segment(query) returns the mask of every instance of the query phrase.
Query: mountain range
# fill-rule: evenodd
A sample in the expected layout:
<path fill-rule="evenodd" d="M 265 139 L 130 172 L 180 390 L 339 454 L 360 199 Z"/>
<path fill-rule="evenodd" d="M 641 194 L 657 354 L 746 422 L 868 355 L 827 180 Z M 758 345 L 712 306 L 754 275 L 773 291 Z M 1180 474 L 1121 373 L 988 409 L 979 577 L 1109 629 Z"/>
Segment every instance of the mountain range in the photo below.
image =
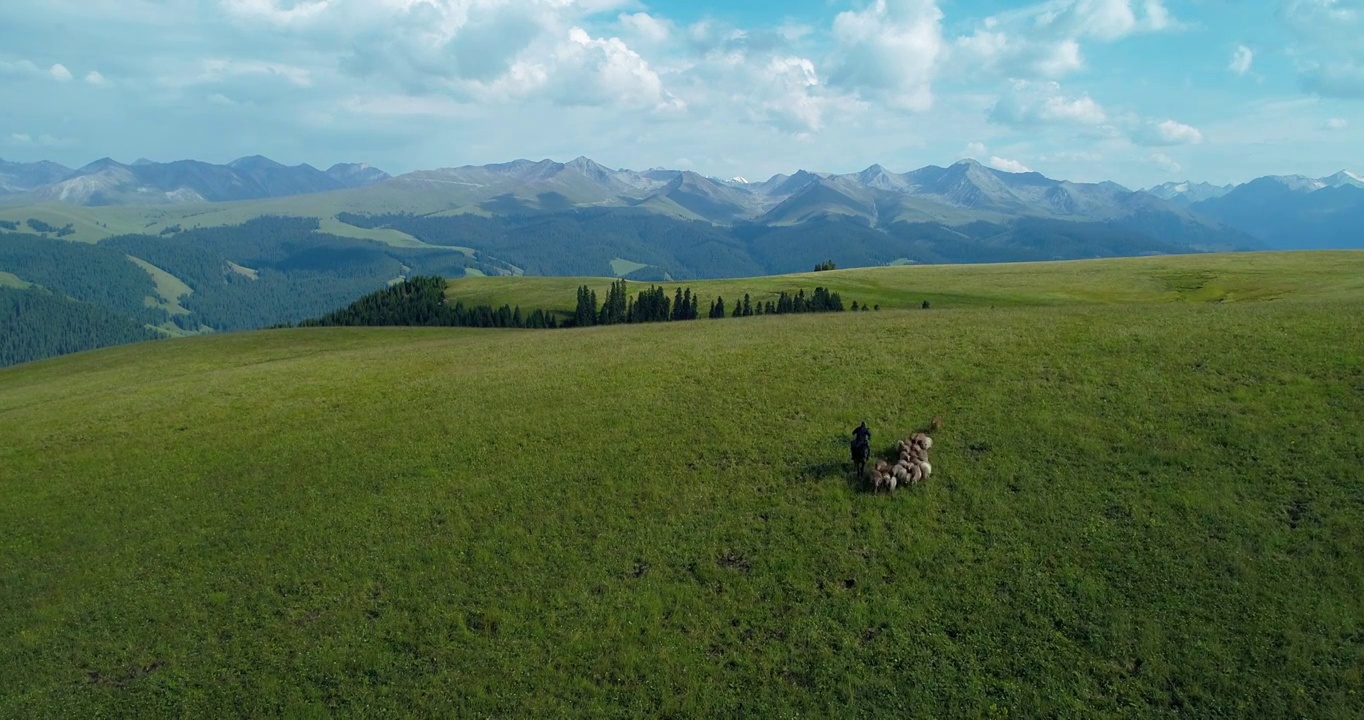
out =
<path fill-rule="evenodd" d="M 1005 227 L 1023 220 L 1096 224 L 1191 251 L 1363 247 L 1359 218 L 1364 215 L 1364 177 L 1345 171 L 1328 177 L 1268 176 L 1237 186 L 1180 181 L 1135 191 L 1113 182 L 1081 183 L 1052 179 L 1035 172 L 1013 173 L 992 169 L 972 160 L 896 173 L 878 164 L 856 173 L 836 174 L 802 170 L 756 182 L 717 179 L 686 170 L 659 168 L 642 171 L 609 168 L 584 157 L 567 162 L 525 160 L 412 172 L 396 177 L 365 164 L 336 164 L 324 172 L 308 165 L 288 166 L 254 155 L 220 166 L 193 160 L 159 163 L 141 160 L 128 165 L 106 158 L 74 170 L 49 162 L 24 164 L 0 161 L 0 202 L 9 207 L 36 205 L 191 207 L 228 201 L 266 201 L 255 214 L 299 214 L 289 199 L 305 195 L 318 197 L 307 205 L 353 214 L 472 215 L 517 218 L 586 211 L 654 215 L 721 226 L 778 228 L 837 221 L 889 233 L 897 224 L 961 229 L 978 222 Z M 232 213 L 237 222 L 253 214 Z"/>
<path fill-rule="evenodd" d="M 88 206 L 177 204 L 265 199 L 364 187 L 389 179 L 389 174 L 364 164 L 336 164 L 324 172 L 309 165 L 286 166 L 261 156 L 251 156 L 221 166 L 194 160 L 159 163 L 141 159 L 128 166 L 106 157 L 74 170 L 52 162 L 12 163 L 0 160 L 0 197 L 8 195 L 8 202 L 43 203 L 55 202 Z"/>

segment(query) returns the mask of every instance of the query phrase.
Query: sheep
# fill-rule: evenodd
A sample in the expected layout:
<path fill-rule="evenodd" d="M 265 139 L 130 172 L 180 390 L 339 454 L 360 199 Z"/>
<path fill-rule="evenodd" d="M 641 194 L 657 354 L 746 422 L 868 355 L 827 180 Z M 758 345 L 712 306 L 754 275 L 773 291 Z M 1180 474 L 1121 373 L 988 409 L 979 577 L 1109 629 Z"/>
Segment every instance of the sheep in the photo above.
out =
<path fill-rule="evenodd" d="M 883 488 L 893 491 L 900 485 L 915 485 L 929 478 L 932 473 L 932 467 L 928 460 L 929 450 L 933 445 L 933 439 L 925 432 L 919 431 L 896 441 L 892 462 L 884 459 L 877 461 L 874 468 L 868 472 L 868 479 L 877 493 Z M 942 416 L 935 416 L 929 426 L 929 430 L 936 431 L 942 427 Z"/>

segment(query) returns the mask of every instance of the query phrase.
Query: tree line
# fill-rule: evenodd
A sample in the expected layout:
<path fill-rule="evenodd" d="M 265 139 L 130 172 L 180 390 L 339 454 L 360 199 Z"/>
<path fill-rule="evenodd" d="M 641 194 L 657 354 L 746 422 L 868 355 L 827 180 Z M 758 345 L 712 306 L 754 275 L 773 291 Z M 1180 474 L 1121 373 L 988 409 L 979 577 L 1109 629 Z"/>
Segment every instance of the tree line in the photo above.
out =
<path fill-rule="evenodd" d="M 285 324 L 276 327 L 376 326 L 476 327 L 483 328 L 553 329 L 560 326 L 555 316 L 540 309 L 525 312 L 518 306 L 505 305 L 499 308 L 488 305 L 466 306 L 461 302 L 449 306 L 445 296 L 447 281 L 441 276 L 420 276 L 404 280 L 384 289 L 365 296 L 345 308 L 316 319 L 302 321 L 295 326 Z"/>
<path fill-rule="evenodd" d="M 651 286 L 631 296 L 625 280 L 614 281 L 603 302 L 599 301 L 596 291 L 584 285 L 578 287 L 576 307 L 572 315 L 560 321 L 553 311 L 538 309 L 525 311 L 519 306 L 466 305 L 461 301 L 450 306 L 446 296 L 447 280 L 439 276 L 417 276 L 364 296 L 346 307 L 318 318 L 302 321 L 296 325 L 285 323 L 274 327 L 364 326 L 425 326 L 542 329 L 697 320 L 701 315 L 700 298 L 689 288 L 678 287 L 670 299 L 663 287 Z M 732 315 L 728 313 L 722 296 L 711 302 L 708 317 L 715 318 L 821 312 L 840 312 L 845 309 L 840 294 L 818 286 L 808 297 L 803 289 L 794 294 L 781 292 L 776 300 L 755 303 L 748 294 L 734 303 Z"/>
<path fill-rule="evenodd" d="M 641 290 L 636 297 L 629 297 L 626 280 L 613 281 L 605 301 L 599 307 L 596 293 L 585 285 L 578 287 L 577 303 L 572 319 L 565 326 L 578 327 L 602 325 L 662 322 L 699 319 L 699 298 L 693 295 L 690 288 L 677 288 L 671 301 L 662 287 L 651 286 L 648 290 Z"/>
<path fill-rule="evenodd" d="M 670 301 L 663 287 L 654 286 L 639 292 L 636 297 L 629 297 L 625 280 L 613 282 L 605 301 L 599 307 L 596 292 L 585 285 L 578 287 L 576 309 L 566 327 L 693 320 L 700 318 L 699 297 L 689 288 L 677 288 Z M 840 312 L 845 310 L 840 294 L 818 286 L 809 297 L 802 288 L 794 296 L 782 290 L 776 300 L 753 302 L 750 294 L 745 293 L 742 299 L 734 301 L 732 313 L 728 312 L 722 295 L 711 302 L 706 316 L 711 319 L 797 313 Z"/>

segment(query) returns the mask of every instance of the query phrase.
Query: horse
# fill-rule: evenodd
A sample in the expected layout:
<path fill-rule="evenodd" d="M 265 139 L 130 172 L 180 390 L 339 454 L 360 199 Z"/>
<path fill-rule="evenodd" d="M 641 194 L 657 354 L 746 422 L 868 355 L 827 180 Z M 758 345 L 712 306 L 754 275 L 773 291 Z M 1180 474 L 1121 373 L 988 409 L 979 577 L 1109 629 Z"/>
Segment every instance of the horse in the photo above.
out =
<path fill-rule="evenodd" d="M 851 445 L 851 454 L 853 463 L 859 476 L 864 475 L 866 464 L 870 455 L 870 449 L 869 444 L 863 439 L 855 439 Z"/>

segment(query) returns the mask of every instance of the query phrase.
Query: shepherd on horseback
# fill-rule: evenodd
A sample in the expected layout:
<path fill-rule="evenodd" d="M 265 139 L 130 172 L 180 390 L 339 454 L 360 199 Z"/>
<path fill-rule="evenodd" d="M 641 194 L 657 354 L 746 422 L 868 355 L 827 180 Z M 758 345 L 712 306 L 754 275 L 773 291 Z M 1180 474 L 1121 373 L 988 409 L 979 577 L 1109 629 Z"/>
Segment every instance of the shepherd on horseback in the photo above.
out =
<path fill-rule="evenodd" d="M 870 443 L 871 433 L 864 419 L 861 424 L 853 431 L 853 439 L 851 445 L 852 461 L 859 475 L 864 473 L 866 463 L 870 455 Z"/>

